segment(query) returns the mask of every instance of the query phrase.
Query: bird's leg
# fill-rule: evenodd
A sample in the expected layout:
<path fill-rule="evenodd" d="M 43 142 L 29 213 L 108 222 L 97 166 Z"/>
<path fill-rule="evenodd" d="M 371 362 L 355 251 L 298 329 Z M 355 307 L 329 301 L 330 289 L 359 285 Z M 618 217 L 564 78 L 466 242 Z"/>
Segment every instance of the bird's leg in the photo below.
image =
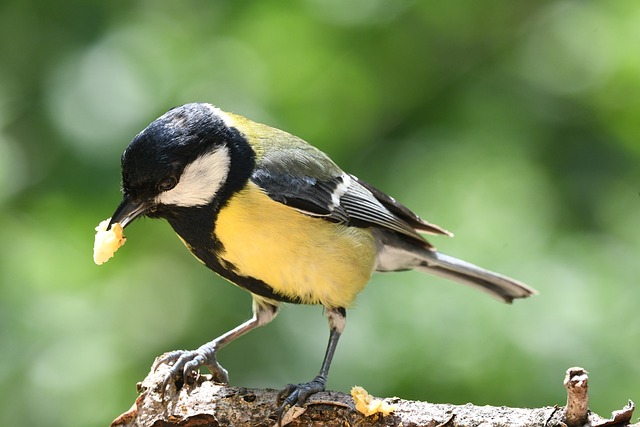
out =
<path fill-rule="evenodd" d="M 198 376 L 199 368 L 203 366 L 207 367 L 213 375 L 213 381 L 226 384 L 229 380 L 227 371 L 217 362 L 216 355 L 217 351 L 239 337 L 254 329 L 270 322 L 278 314 L 278 305 L 254 298 L 253 305 L 253 317 L 230 331 L 192 351 L 180 350 L 170 352 L 158 358 L 155 368 L 161 364 L 171 364 L 169 375 L 164 379 L 163 390 L 166 389 L 171 380 L 177 381 L 181 380 L 185 383 L 193 383 Z"/>
<path fill-rule="evenodd" d="M 326 309 L 326 315 L 329 321 L 330 333 L 328 344 L 321 368 L 319 373 L 312 381 L 305 383 L 287 385 L 278 395 L 278 402 L 279 406 L 278 415 L 278 422 L 281 423 L 281 418 L 287 408 L 296 404 L 302 406 L 311 395 L 321 391 L 324 391 L 332 359 L 334 355 L 337 344 L 346 324 L 346 312 L 344 308 L 335 308 L 330 309 Z"/>

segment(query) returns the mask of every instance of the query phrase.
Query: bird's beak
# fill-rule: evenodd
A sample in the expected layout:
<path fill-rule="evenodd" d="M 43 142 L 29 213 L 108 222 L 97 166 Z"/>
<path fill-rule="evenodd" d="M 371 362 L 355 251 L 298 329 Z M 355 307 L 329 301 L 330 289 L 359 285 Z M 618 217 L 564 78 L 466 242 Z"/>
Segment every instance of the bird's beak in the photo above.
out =
<path fill-rule="evenodd" d="M 113 214 L 107 228 L 109 231 L 114 223 L 119 222 L 123 228 L 125 227 L 138 217 L 145 213 L 145 212 L 149 207 L 149 203 L 142 201 L 136 201 L 125 195 Z"/>

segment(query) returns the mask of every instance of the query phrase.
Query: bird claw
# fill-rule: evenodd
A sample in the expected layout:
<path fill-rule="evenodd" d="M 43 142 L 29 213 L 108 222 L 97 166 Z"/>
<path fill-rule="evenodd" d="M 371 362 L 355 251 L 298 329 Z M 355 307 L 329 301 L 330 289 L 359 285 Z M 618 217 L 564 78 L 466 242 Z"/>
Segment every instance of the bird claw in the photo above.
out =
<path fill-rule="evenodd" d="M 184 384 L 194 384 L 200 376 L 199 370 L 203 366 L 207 367 L 212 374 L 212 380 L 217 383 L 228 384 L 229 380 L 228 373 L 217 361 L 216 356 L 216 349 L 206 345 L 191 351 L 183 350 L 178 350 L 167 353 L 158 357 L 153 367 L 154 372 L 160 365 L 165 364 L 170 366 L 169 372 L 163 382 L 163 393 L 173 380 L 179 389 Z"/>
<path fill-rule="evenodd" d="M 309 382 L 297 384 L 289 384 L 282 390 L 278 394 L 277 399 L 277 403 L 279 406 L 277 414 L 278 418 L 278 426 L 281 426 L 282 418 L 287 410 L 294 405 L 303 406 L 311 395 L 325 390 L 325 381 L 318 377 Z"/>

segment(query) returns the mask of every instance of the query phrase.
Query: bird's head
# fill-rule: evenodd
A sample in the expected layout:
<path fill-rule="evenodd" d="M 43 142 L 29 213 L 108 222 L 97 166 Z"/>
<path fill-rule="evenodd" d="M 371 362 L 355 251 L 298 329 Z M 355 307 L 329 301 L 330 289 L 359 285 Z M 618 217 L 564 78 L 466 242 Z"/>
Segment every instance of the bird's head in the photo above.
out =
<path fill-rule="evenodd" d="M 215 200 L 228 182 L 233 158 L 242 155 L 244 163 L 251 163 L 251 152 L 240 153 L 239 146 L 247 147 L 242 135 L 231 125 L 227 114 L 209 104 L 193 103 L 174 108 L 154 121 L 133 139 L 122 156 L 122 185 L 123 199 L 113 215 L 109 226 L 118 221 L 125 227 L 140 216 L 162 217 L 178 208 L 189 208 L 209 205 Z"/>

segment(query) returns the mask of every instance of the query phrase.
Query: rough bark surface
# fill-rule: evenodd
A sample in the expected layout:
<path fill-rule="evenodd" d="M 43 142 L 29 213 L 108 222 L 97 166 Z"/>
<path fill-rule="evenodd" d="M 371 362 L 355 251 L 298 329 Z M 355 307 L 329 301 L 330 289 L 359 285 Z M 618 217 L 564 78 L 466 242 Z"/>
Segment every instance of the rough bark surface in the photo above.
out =
<path fill-rule="evenodd" d="M 155 372 L 151 372 L 138 387 L 139 395 L 131 409 L 120 416 L 112 423 L 112 427 L 159 427 L 178 426 L 182 427 L 263 426 L 276 426 L 276 390 L 252 389 L 215 384 L 206 376 L 201 376 L 193 386 L 185 386 L 178 390 L 171 384 L 163 393 L 162 386 L 168 368 L 162 364 Z M 565 407 L 553 406 L 538 408 L 518 408 L 466 405 L 435 404 L 391 398 L 383 399 L 395 407 L 394 413 L 384 417 L 379 414 L 366 417 L 355 409 L 355 405 L 350 395 L 331 391 L 317 394 L 311 397 L 304 408 L 294 407 L 283 417 L 283 425 L 294 426 L 349 426 L 458 427 L 499 426 L 522 427 L 567 427 L 572 416 Z M 608 420 L 589 411 L 585 425 L 592 427 L 624 426 L 630 423 L 634 407 L 630 400 L 623 410 L 615 411 Z M 586 372 L 581 370 L 582 380 L 586 381 Z"/>

